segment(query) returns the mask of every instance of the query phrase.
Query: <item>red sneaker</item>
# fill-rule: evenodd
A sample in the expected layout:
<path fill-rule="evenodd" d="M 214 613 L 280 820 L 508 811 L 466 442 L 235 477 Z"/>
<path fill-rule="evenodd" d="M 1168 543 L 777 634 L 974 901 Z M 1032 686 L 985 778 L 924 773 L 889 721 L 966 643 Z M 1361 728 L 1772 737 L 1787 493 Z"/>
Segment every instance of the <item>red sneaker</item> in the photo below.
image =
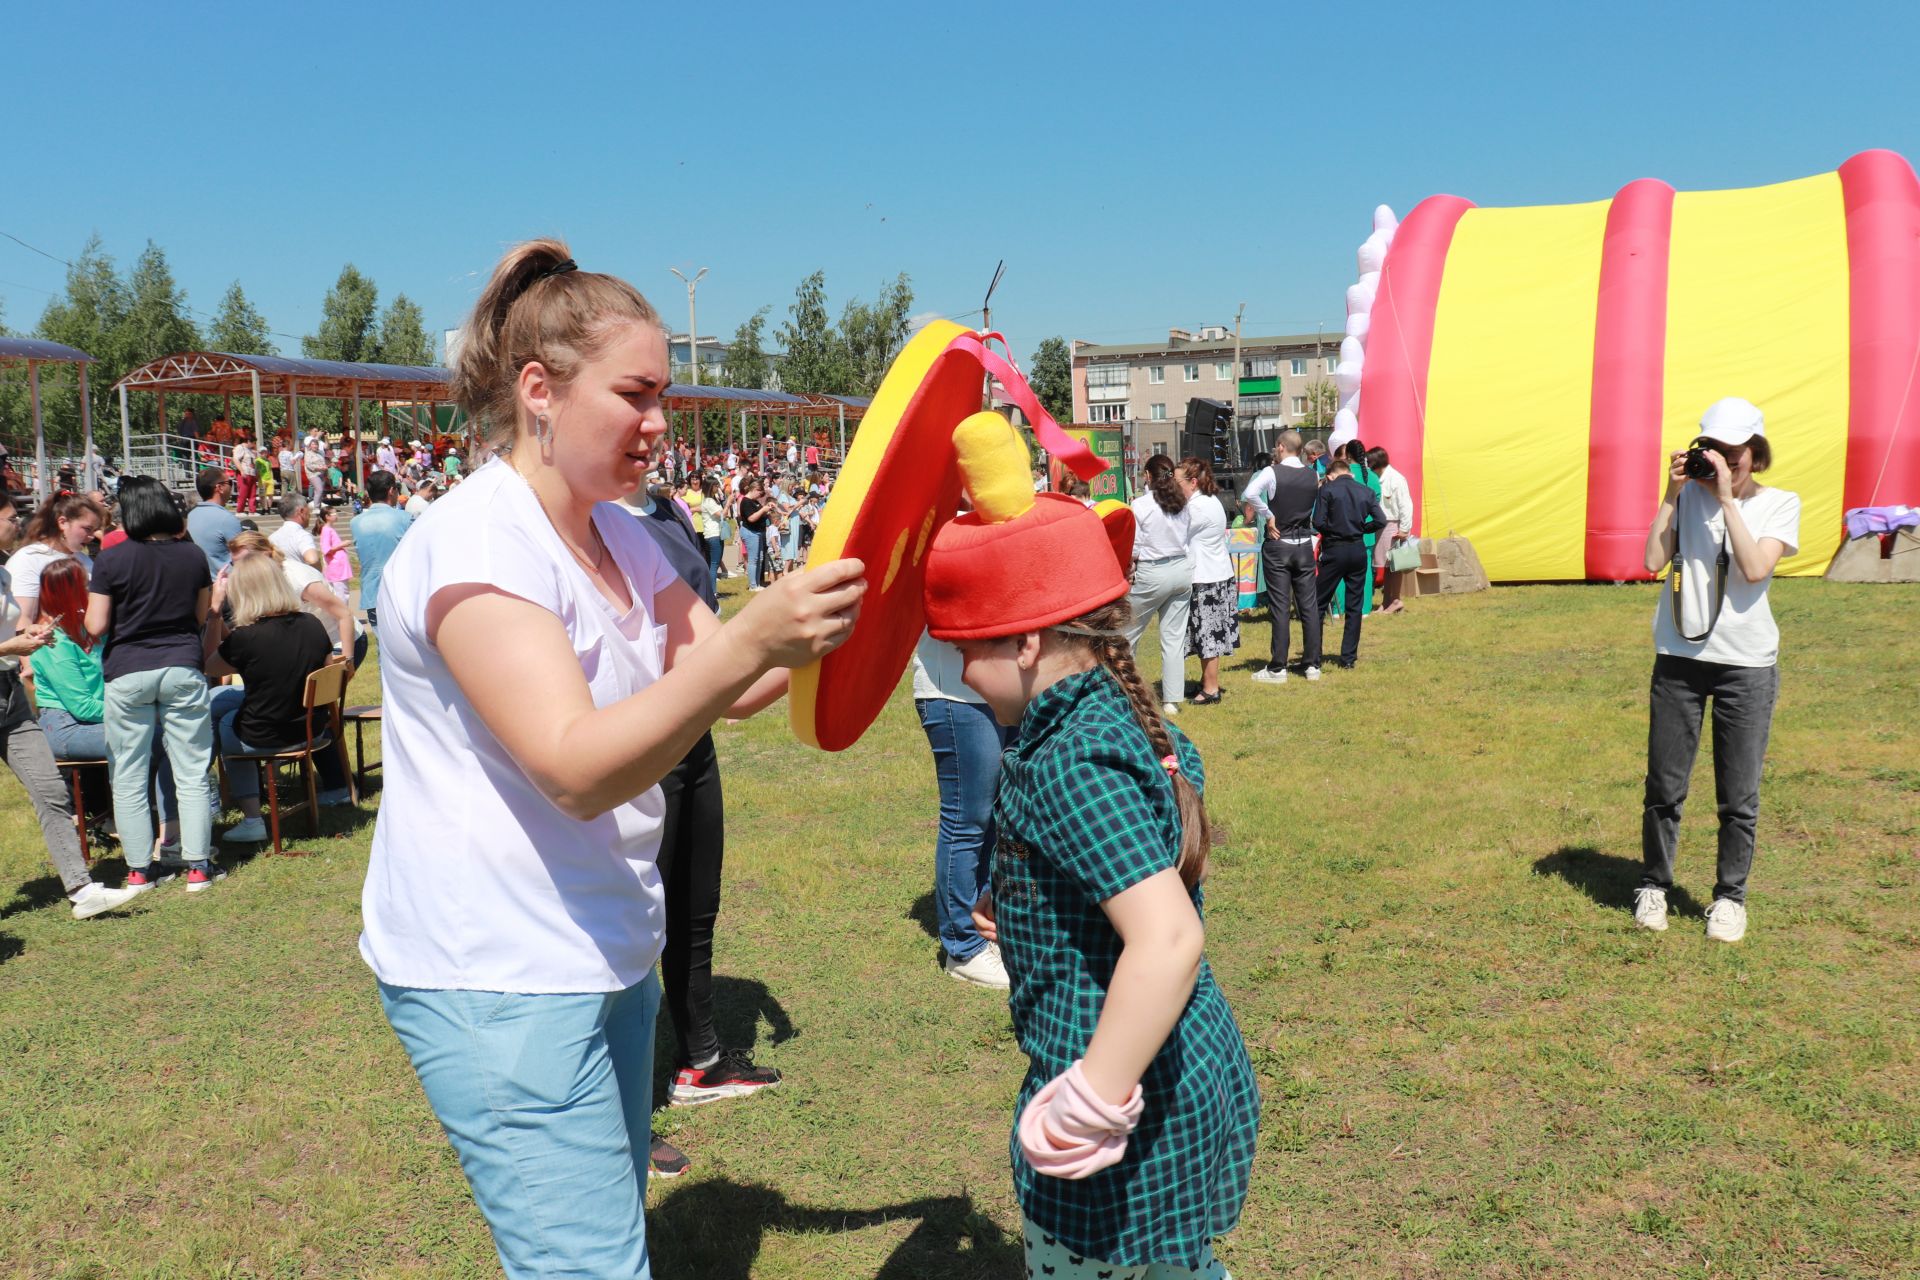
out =
<path fill-rule="evenodd" d="M 187 873 L 186 891 L 190 893 L 200 892 L 210 888 L 217 881 L 225 878 L 226 872 L 209 862 L 205 870 L 195 867 L 190 867 Z"/>
<path fill-rule="evenodd" d="M 670 1106 L 693 1106 L 728 1098 L 746 1096 L 781 1082 L 781 1075 L 776 1069 L 755 1067 L 749 1054 L 740 1050 L 725 1050 L 716 1062 L 704 1068 L 682 1067 L 675 1073 L 670 1095 Z"/>

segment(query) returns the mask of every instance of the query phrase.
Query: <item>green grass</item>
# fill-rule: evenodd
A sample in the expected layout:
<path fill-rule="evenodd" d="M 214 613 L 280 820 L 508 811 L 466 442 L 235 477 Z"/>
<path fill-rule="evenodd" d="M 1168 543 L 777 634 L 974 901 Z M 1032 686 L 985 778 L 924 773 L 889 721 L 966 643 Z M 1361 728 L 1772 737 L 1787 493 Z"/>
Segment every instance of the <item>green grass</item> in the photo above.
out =
<path fill-rule="evenodd" d="M 1765 787 L 1747 941 L 1709 947 L 1699 912 L 1712 886 L 1712 777 L 1703 757 L 1681 849 L 1682 914 L 1664 937 L 1632 931 L 1652 592 L 1643 588 L 1531 587 L 1414 603 L 1403 617 L 1369 620 L 1360 669 L 1270 690 L 1246 679 L 1266 627 L 1249 625 L 1222 705 L 1182 717 L 1208 760 L 1209 806 L 1229 831 L 1210 880 L 1209 952 L 1245 1032 L 1266 1100 L 1259 1159 L 1242 1226 L 1218 1248 L 1236 1276 L 1911 1276 L 1920 1273 L 1920 905 L 1920 762 L 1914 758 L 1915 592 L 1794 580 L 1774 587 L 1787 656 Z M 75 924 L 57 898 L 24 797 L 0 773 L 0 1275 L 36 1277 L 497 1276 L 485 1227 L 378 1005 L 353 943 L 373 812 L 331 822 L 309 858 L 243 860 L 213 893 L 156 890 L 128 915 Z M 781 712 L 718 732 L 728 789 L 729 857 L 716 965 L 722 1034 L 787 1073 L 783 1088 L 754 1100 L 660 1115 L 696 1172 L 650 1193 L 656 1271 L 664 1277 L 1020 1277 L 1018 1221 L 1005 1162 L 1010 1102 L 1023 1067 L 1000 1000 L 941 977 L 929 928 L 935 795 L 925 744 L 904 689 L 860 746 L 833 758 L 797 746 Z"/>

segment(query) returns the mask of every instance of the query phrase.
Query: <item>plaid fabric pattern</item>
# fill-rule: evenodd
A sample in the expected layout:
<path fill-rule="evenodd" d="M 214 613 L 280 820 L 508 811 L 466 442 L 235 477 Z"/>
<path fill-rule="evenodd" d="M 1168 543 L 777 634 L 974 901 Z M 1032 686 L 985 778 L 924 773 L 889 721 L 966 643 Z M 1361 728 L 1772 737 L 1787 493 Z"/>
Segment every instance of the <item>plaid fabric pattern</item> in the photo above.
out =
<path fill-rule="evenodd" d="M 1014 1110 L 1016 1119 L 1036 1090 L 1086 1054 L 1123 944 L 1098 904 L 1177 862 L 1180 828 L 1172 787 L 1115 680 L 1101 669 L 1060 680 L 1029 705 L 1017 740 L 1004 755 L 994 815 L 998 834 L 992 882 L 1002 953 L 1011 980 L 1010 1003 L 1016 1036 L 1031 1062 Z M 1016 1193 L 1027 1218 L 1079 1254 L 1127 1267 L 1166 1263 L 1197 1269 L 1209 1257 L 1210 1239 L 1235 1227 L 1247 1192 L 1260 1104 L 1251 1064 L 1228 1006 L 1204 960 L 1189 1005 L 1142 1080 L 1145 1110 L 1122 1161 L 1088 1178 L 1070 1181 L 1039 1175 L 1021 1156 L 1016 1135 L 1010 1142 Z M 1198 787 L 1205 783 L 1198 751 L 1177 729 L 1170 730 L 1182 770 Z"/>

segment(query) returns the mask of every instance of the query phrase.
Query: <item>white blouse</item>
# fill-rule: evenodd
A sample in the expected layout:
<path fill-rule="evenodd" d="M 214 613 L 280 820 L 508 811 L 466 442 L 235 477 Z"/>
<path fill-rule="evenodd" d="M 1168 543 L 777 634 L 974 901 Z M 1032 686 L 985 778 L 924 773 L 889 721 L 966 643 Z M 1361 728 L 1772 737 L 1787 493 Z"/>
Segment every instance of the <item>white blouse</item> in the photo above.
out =
<path fill-rule="evenodd" d="M 1192 582 L 1197 585 L 1225 581 L 1236 577 L 1232 560 L 1227 548 L 1228 525 L 1224 507 L 1218 497 L 1197 492 L 1188 499 L 1186 511 L 1190 516 L 1191 545 L 1194 564 Z"/>
<path fill-rule="evenodd" d="M 663 627 L 656 626 L 654 600 L 677 576 L 647 531 L 614 504 L 599 504 L 593 519 L 631 593 L 632 606 L 621 614 L 571 558 L 525 480 L 497 459 L 438 501 L 415 524 L 384 567 L 380 605 L 385 781 L 363 898 L 362 956 L 382 981 L 394 986 L 529 993 L 593 993 L 623 989 L 645 979 L 661 951 L 664 932 L 663 894 L 656 866 L 665 803 L 657 786 L 588 822 L 566 816 L 540 791 L 474 711 L 425 632 L 428 606 L 435 594 L 467 583 L 493 586 L 551 611 L 564 624 L 598 708 L 611 705 L 654 683 L 663 672 Z"/>

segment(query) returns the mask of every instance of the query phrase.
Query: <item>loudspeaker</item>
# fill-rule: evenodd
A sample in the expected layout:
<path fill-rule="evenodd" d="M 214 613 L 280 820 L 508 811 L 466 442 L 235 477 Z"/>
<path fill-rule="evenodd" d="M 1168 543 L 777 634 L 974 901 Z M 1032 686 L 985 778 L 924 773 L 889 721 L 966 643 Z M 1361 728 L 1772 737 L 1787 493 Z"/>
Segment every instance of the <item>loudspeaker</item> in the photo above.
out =
<path fill-rule="evenodd" d="M 1180 437 L 1182 456 L 1195 456 L 1208 459 L 1217 471 L 1234 465 L 1236 453 L 1232 436 L 1232 410 L 1229 404 L 1197 396 L 1189 401 L 1185 425 Z"/>

